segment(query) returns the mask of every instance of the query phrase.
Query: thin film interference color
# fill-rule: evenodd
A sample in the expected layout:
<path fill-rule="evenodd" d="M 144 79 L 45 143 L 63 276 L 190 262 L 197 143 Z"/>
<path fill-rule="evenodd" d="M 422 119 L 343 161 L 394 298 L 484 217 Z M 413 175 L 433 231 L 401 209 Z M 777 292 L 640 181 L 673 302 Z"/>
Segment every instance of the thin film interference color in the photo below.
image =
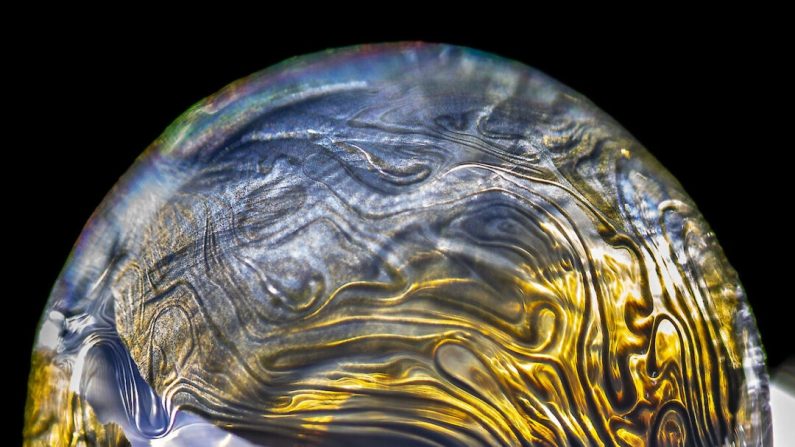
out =
<path fill-rule="evenodd" d="M 527 66 L 473 50 L 445 45 L 392 44 L 347 48 L 293 59 L 234 83 L 188 110 L 137 160 L 92 216 L 51 293 L 34 350 L 25 428 L 25 445 L 244 446 L 667 446 L 770 445 L 767 378 L 755 323 L 736 275 L 695 205 L 669 173 L 627 132 L 584 97 Z"/>

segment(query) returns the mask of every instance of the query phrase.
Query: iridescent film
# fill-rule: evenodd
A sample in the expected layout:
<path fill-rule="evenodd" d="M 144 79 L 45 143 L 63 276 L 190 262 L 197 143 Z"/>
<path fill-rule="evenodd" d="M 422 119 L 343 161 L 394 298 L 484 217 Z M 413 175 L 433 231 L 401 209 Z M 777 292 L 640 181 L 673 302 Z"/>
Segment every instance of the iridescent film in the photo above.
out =
<path fill-rule="evenodd" d="M 30 446 L 545 446 L 701 446 L 770 444 L 767 377 L 758 332 L 737 275 L 724 256 L 716 237 L 680 184 L 626 130 L 581 95 L 526 65 L 470 49 L 435 44 L 385 44 L 333 50 L 289 60 L 234 83 L 185 112 L 141 155 L 92 215 L 55 285 L 42 318 L 34 350 L 26 412 L 25 443 Z"/>

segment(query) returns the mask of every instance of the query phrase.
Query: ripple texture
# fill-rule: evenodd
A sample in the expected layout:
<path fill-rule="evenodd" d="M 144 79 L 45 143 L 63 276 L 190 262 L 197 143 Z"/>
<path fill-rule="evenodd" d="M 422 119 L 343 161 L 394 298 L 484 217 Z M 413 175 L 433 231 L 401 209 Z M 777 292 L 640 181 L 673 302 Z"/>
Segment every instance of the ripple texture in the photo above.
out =
<path fill-rule="evenodd" d="M 767 379 L 762 348 L 742 287 L 707 224 L 677 181 L 623 128 L 579 94 L 525 65 L 473 50 L 445 45 L 390 44 L 349 48 L 293 59 L 234 83 L 188 110 L 137 160 L 92 216 L 54 287 L 36 339 L 26 415 L 25 445 L 456 446 L 675 446 L 770 445 Z"/>

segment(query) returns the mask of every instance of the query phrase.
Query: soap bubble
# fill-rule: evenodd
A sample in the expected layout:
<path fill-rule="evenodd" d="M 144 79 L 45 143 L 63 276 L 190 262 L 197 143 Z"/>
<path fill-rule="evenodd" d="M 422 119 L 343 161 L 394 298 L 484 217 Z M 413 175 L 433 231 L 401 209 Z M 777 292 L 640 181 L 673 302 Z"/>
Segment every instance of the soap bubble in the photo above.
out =
<path fill-rule="evenodd" d="M 34 347 L 25 430 L 26 445 L 410 446 L 507 445 L 758 445 L 770 443 L 767 377 L 758 332 L 736 273 L 728 263 L 712 231 L 677 181 L 624 129 L 577 92 L 524 65 L 470 49 L 431 44 L 388 44 L 340 49 L 292 59 L 232 84 L 183 113 L 139 158 L 92 215 L 52 291 Z"/>

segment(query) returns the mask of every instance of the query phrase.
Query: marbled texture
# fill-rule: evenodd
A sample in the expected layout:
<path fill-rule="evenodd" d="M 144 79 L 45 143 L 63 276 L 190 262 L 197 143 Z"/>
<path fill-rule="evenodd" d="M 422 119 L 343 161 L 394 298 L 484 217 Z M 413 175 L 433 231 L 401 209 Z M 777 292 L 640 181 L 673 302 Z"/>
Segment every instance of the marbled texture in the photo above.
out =
<path fill-rule="evenodd" d="M 738 279 L 711 230 L 679 183 L 623 128 L 579 94 L 525 65 L 461 47 L 423 44 L 390 44 L 341 49 L 293 59 L 234 83 L 187 111 L 138 159 L 93 214 L 51 294 L 35 346 L 25 427 L 26 445 L 208 445 L 437 446 L 762 445 L 770 442 L 766 371 L 754 320 Z"/>

